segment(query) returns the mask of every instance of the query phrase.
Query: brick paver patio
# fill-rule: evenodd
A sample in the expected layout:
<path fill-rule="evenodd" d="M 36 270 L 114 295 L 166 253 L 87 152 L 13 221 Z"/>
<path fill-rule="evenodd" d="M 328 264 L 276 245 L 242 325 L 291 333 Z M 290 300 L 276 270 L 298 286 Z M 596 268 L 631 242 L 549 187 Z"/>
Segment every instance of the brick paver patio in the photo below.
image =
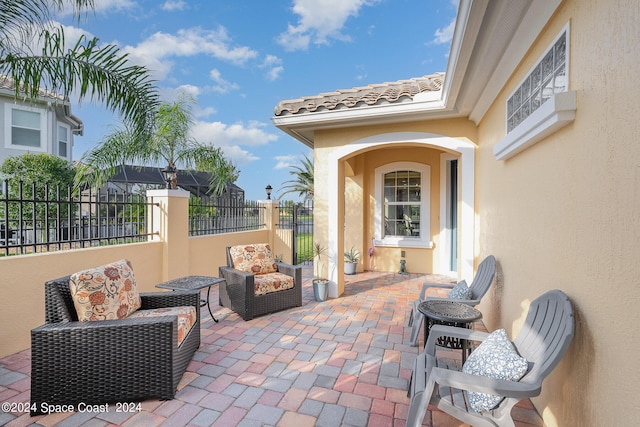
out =
<path fill-rule="evenodd" d="M 409 402 L 407 391 L 413 361 L 419 348 L 408 346 L 410 331 L 407 325 L 411 302 L 416 298 L 423 282 L 451 282 L 447 277 L 416 274 L 403 275 L 380 272 L 367 272 L 347 277 L 344 296 L 322 302 L 314 301 L 309 268 L 305 270 L 302 307 L 265 316 L 246 322 L 230 310 L 213 305 L 214 314 L 221 322 L 213 323 L 206 309 L 202 310 L 202 343 L 182 379 L 175 399 L 170 401 L 153 400 L 142 402 L 140 412 L 134 407 L 131 412 L 116 412 L 116 405 L 110 405 L 108 412 L 88 413 L 59 413 L 34 417 L 21 413 L 0 411 L 0 425 L 15 426 L 39 425 L 44 426 L 239 426 L 243 427 L 264 426 L 300 427 L 315 426 L 405 426 Z M 30 350 L 0 359 L 0 402 L 29 402 Z M 520 403 L 513 412 L 518 427 L 544 425 L 528 400 Z M 423 426 L 442 427 L 465 425 L 435 409 L 426 413 Z M 212 289 L 211 300 L 217 302 L 217 289 Z"/>

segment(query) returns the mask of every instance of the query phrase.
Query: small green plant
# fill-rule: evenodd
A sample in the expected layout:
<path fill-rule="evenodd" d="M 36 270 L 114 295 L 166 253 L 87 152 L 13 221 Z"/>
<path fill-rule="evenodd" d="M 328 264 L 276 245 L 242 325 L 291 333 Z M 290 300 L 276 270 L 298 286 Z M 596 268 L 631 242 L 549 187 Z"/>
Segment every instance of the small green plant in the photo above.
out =
<path fill-rule="evenodd" d="M 322 256 L 326 254 L 326 248 L 324 247 L 320 244 L 314 241 L 313 250 L 314 259 L 317 258 L 319 262 L 315 263 L 314 261 L 314 267 L 315 271 L 314 273 L 315 277 L 319 277 L 319 273 L 322 269 L 322 263 L 321 265 Z"/>
<path fill-rule="evenodd" d="M 354 263 L 358 263 L 360 258 L 360 254 L 359 251 L 352 246 L 350 250 L 344 252 L 344 260 L 345 262 Z"/>

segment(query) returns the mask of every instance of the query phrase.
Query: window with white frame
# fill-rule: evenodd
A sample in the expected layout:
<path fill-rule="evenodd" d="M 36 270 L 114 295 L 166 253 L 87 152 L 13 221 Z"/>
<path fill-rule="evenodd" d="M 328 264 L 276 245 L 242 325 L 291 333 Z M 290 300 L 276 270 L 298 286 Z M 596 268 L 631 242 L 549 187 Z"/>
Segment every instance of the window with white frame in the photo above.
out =
<path fill-rule="evenodd" d="M 430 247 L 429 216 L 430 186 L 430 169 L 428 165 L 412 162 L 396 162 L 376 168 L 375 173 L 376 201 L 376 244 L 384 246 Z"/>
<path fill-rule="evenodd" d="M 556 93 L 568 91 L 567 78 L 567 30 L 564 30 L 549 49 L 507 101 L 507 133 L 510 132 L 527 118 Z"/>
<path fill-rule="evenodd" d="M 69 133 L 69 127 L 64 125 L 58 124 L 58 156 L 66 158 L 68 157 Z"/>
<path fill-rule="evenodd" d="M 5 128 L 5 147 L 14 148 L 26 149 L 34 151 L 46 151 L 45 131 L 46 127 L 46 115 L 44 110 L 36 108 L 7 104 L 5 111 L 5 121 L 8 125 Z"/>

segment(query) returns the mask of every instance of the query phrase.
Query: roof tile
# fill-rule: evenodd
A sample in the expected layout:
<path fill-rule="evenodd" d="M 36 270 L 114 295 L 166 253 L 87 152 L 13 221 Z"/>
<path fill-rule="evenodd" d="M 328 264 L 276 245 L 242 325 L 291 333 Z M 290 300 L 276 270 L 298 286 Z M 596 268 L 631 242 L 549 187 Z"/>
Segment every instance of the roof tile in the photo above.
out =
<path fill-rule="evenodd" d="M 437 73 L 421 77 L 379 84 L 371 84 L 366 86 L 324 93 L 315 96 L 311 96 L 290 100 L 286 100 L 279 102 L 274 111 L 276 116 L 311 113 L 327 110 L 337 110 L 347 108 L 353 108 L 411 101 L 416 94 L 429 91 L 437 91 L 441 89 L 444 78 L 444 73 Z"/>

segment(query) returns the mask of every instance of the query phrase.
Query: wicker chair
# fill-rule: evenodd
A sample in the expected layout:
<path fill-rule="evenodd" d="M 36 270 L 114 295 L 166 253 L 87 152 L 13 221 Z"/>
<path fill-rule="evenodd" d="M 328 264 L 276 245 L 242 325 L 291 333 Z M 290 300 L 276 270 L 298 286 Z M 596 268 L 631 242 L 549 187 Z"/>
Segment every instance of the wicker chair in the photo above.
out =
<path fill-rule="evenodd" d="M 175 396 L 176 388 L 194 353 L 200 344 L 200 297 L 198 291 L 184 291 L 149 293 L 141 293 L 142 309 L 182 306 L 192 306 L 196 308 L 197 320 L 181 344 L 177 344 L 177 316 L 166 316 L 151 318 L 131 318 L 86 322 L 79 322 L 69 288 L 70 276 L 45 282 L 45 324 L 31 331 L 32 350 L 31 383 L 31 414 L 36 415 L 45 412 L 47 407 L 53 405 L 103 404 L 107 403 L 140 401 L 152 398 L 171 399 Z"/>
<path fill-rule="evenodd" d="M 282 290 L 261 295 L 255 295 L 254 275 L 234 269 L 230 251 L 231 247 L 226 247 L 227 265 L 219 267 L 219 276 L 226 280 L 219 285 L 219 304 L 230 309 L 238 314 L 246 321 L 265 314 L 279 311 L 289 308 L 302 306 L 302 267 L 283 263 L 276 263 L 278 272 L 285 274 L 294 278 L 294 288 Z"/>

